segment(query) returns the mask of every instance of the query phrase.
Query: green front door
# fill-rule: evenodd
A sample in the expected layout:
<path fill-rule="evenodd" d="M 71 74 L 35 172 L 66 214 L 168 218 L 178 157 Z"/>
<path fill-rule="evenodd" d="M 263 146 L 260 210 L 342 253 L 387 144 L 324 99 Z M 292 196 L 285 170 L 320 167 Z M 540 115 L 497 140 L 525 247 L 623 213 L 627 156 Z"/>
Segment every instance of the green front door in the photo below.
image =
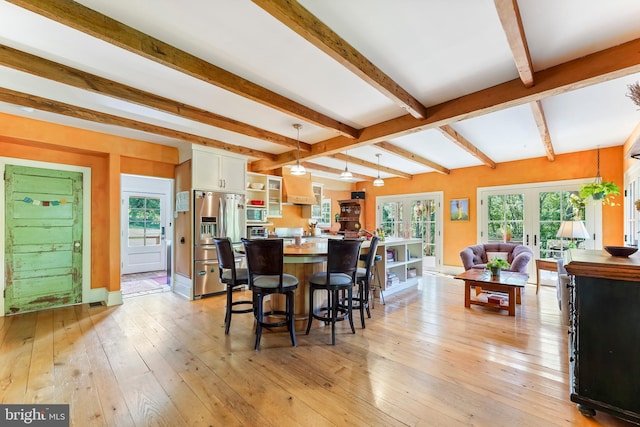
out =
<path fill-rule="evenodd" d="M 82 302 L 82 173 L 7 165 L 5 171 L 5 314 L 12 314 L 78 303 Z"/>

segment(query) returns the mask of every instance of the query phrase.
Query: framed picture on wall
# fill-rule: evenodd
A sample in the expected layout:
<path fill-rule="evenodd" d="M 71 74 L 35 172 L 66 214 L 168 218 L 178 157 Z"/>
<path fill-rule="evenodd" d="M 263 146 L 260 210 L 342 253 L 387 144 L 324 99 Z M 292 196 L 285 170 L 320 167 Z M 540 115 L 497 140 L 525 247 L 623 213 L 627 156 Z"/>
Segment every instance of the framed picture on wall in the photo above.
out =
<path fill-rule="evenodd" d="M 450 199 L 450 217 L 451 221 L 469 221 L 469 199 L 465 198 L 466 199 Z"/>

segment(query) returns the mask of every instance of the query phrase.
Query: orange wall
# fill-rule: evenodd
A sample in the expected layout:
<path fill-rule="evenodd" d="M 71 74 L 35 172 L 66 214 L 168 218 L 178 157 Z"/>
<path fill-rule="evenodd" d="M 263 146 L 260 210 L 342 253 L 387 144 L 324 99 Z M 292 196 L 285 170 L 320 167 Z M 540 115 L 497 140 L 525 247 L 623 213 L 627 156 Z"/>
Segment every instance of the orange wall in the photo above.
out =
<path fill-rule="evenodd" d="M 91 187 L 92 198 L 91 203 L 91 288 L 105 287 L 111 291 L 120 289 L 120 214 L 120 193 L 119 180 L 113 185 L 110 169 L 111 164 L 118 165 L 120 173 L 136 174 L 166 178 L 174 178 L 174 167 L 178 162 L 178 151 L 174 148 L 82 130 L 4 114 L 0 114 L 0 156 L 7 157 L 86 167 L 91 169 L 92 180 Z"/>
<path fill-rule="evenodd" d="M 104 205 L 111 200 L 119 200 L 119 186 L 109 186 L 110 162 L 118 166 L 121 173 L 173 178 L 178 159 L 177 149 L 23 118 L 0 113 L 0 156 L 11 157 L 90 167 L 93 179 L 92 186 L 92 287 L 106 287 L 111 290 L 120 289 L 114 278 L 119 276 L 119 262 L 113 254 L 119 254 L 119 248 L 111 248 L 120 238 L 112 234 L 119 233 L 119 218 L 114 218 L 109 212 L 119 208 Z M 494 169 L 482 166 L 454 170 L 448 175 L 433 173 L 418 175 L 409 180 L 400 178 L 385 179 L 385 187 L 374 187 L 369 183 L 359 183 L 348 191 L 324 189 L 325 197 L 332 198 L 332 217 L 339 211 L 337 200 L 350 199 L 350 190 L 365 190 L 367 194 L 363 227 L 370 230 L 375 228 L 375 196 L 437 191 L 444 191 L 444 265 L 461 265 L 458 254 L 460 249 L 476 242 L 477 229 L 476 192 L 478 187 L 530 183 L 593 177 L 596 172 L 596 150 L 576 153 L 557 155 L 553 163 L 544 158 L 501 163 Z M 603 245 L 619 245 L 623 243 L 623 208 L 604 206 L 603 211 Z M 611 180 L 623 187 L 623 146 L 601 149 L 601 174 L 605 180 Z M 307 227 L 308 220 L 302 217 L 301 206 L 284 205 L 284 218 L 272 220 L 276 227 Z M 450 222 L 448 201 L 454 198 L 468 198 L 470 203 L 470 222 Z M 618 197 L 618 203 L 622 203 L 622 197 Z"/>
<path fill-rule="evenodd" d="M 526 160 L 501 163 L 494 169 L 484 166 L 456 169 L 448 175 L 431 173 L 414 176 L 411 180 L 399 178 L 385 179 L 384 187 L 374 187 L 369 183 L 359 183 L 357 188 L 365 190 L 367 195 L 366 214 L 366 222 L 369 227 L 375 222 L 375 197 L 399 194 L 406 194 L 422 192 L 443 191 L 444 195 L 443 227 L 444 239 L 443 264 L 460 266 L 459 251 L 466 246 L 477 243 L 477 188 L 483 187 L 586 178 L 593 178 L 596 174 L 597 154 L 595 150 L 567 154 L 557 155 L 555 161 L 549 162 L 546 157 Z M 603 245 L 622 245 L 624 229 L 623 206 L 603 206 Z M 623 146 L 600 149 L 600 165 L 601 175 L 605 181 L 613 181 L 623 188 Z M 469 198 L 470 222 L 450 222 L 449 200 L 458 198 Z M 623 205 L 623 196 L 618 196 L 616 202 Z"/>

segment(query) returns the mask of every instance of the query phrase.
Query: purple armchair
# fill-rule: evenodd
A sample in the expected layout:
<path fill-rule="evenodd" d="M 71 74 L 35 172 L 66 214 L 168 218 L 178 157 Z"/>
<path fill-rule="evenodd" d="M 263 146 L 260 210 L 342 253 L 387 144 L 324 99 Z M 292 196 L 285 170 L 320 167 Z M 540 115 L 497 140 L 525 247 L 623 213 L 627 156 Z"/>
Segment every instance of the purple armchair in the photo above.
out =
<path fill-rule="evenodd" d="M 460 257 L 466 271 L 472 268 L 484 269 L 489 260 L 487 253 L 499 253 L 506 254 L 506 259 L 510 266 L 508 270 L 523 273 L 527 273 L 527 266 L 533 257 L 533 251 L 526 246 L 513 243 L 488 243 L 473 245 L 463 249 L 460 253 Z"/>

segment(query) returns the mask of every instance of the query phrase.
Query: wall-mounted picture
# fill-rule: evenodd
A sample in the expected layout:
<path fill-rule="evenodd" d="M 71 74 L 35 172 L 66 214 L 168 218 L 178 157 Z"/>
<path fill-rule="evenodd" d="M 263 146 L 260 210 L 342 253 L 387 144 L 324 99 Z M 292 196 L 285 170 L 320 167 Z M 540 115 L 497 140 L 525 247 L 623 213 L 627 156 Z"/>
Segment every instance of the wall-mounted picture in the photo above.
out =
<path fill-rule="evenodd" d="M 451 221 L 469 221 L 469 199 L 452 199 L 450 202 L 450 215 Z"/>

